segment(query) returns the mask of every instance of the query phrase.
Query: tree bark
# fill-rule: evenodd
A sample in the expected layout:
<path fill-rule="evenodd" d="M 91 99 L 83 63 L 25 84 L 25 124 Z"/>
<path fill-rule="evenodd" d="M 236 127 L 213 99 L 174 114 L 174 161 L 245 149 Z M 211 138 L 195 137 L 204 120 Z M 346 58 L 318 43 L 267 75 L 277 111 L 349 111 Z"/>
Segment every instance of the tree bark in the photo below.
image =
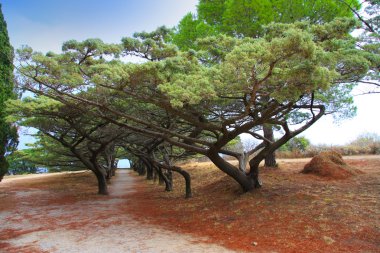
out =
<path fill-rule="evenodd" d="M 267 167 L 277 167 L 276 156 L 275 158 L 275 153 L 274 151 L 268 153 L 265 158 L 265 162 L 264 166 Z M 272 126 L 268 124 L 264 124 L 263 127 L 264 137 L 269 140 L 273 142 L 275 141 L 274 138 L 273 130 Z M 270 145 L 269 143 L 268 145 Z"/>
<path fill-rule="evenodd" d="M 243 191 L 247 192 L 253 190 L 255 187 L 255 181 L 248 175 L 240 170 L 236 167 L 226 161 L 222 158 L 220 156 L 217 152 L 209 152 L 207 156 L 218 168 L 231 177 L 242 187 Z"/>
<path fill-rule="evenodd" d="M 166 177 L 169 183 L 169 187 L 166 188 L 167 191 L 172 191 L 173 189 L 173 177 L 172 172 L 171 170 L 167 170 L 165 171 L 167 172 L 163 173 L 165 177 L 165 179 Z"/>
<path fill-rule="evenodd" d="M 262 158 L 256 157 L 249 161 L 250 168 L 249 177 L 251 178 L 253 185 L 254 188 L 260 188 L 262 185 L 262 183 L 259 177 L 259 165 L 262 160 Z"/>
<path fill-rule="evenodd" d="M 191 177 L 189 173 L 181 168 L 176 166 L 172 166 L 171 168 L 172 170 L 177 172 L 183 176 L 185 181 L 185 192 L 186 190 L 185 198 L 191 198 L 192 196 L 191 181 Z"/>
<path fill-rule="evenodd" d="M 110 169 L 109 168 L 105 168 L 106 172 L 106 174 L 105 179 L 109 182 L 112 176 L 111 173 L 112 173 Z"/>
<path fill-rule="evenodd" d="M 142 161 L 140 159 L 137 164 L 137 171 L 139 175 L 140 176 L 144 176 L 146 173 L 146 169 Z"/>
<path fill-rule="evenodd" d="M 159 175 L 161 179 L 162 179 L 165 184 L 165 191 L 172 191 L 173 187 L 172 189 L 172 184 L 171 182 L 165 175 L 162 171 L 162 170 L 161 166 L 158 170 Z"/>
<path fill-rule="evenodd" d="M 144 157 L 140 157 L 140 159 L 145 166 L 146 170 L 146 179 L 148 180 L 152 180 L 153 178 L 153 167 L 151 162 L 148 158 Z"/>
<path fill-rule="evenodd" d="M 98 184 L 98 194 L 104 195 L 108 195 L 109 194 L 107 185 L 105 175 L 100 171 L 94 170 L 93 172 L 97 178 Z"/>
<path fill-rule="evenodd" d="M 248 152 L 244 152 L 239 156 L 238 160 L 239 164 L 239 168 L 242 172 L 246 173 L 246 169 L 249 157 L 249 153 Z"/>
<path fill-rule="evenodd" d="M 151 164 L 147 164 L 146 166 L 147 170 L 147 174 L 146 177 L 147 175 L 146 179 L 149 180 L 153 180 L 153 169 Z"/>

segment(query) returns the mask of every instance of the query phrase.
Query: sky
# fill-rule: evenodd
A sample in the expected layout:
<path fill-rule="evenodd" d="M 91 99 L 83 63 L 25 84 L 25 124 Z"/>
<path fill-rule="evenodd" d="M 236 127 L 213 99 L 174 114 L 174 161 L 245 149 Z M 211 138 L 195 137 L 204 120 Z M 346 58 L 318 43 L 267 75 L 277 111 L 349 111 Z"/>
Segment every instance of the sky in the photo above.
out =
<path fill-rule="evenodd" d="M 108 43 L 119 43 L 122 37 L 132 36 L 134 32 L 151 31 L 162 25 L 169 27 L 177 25 L 181 18 L 189 12 L 195 13 L 196 5 L 198 0 L 75 0 L 0 0 L 4 16 L 7 23 L 11 43 L 15 49 L 19 48 L 23 45 L 31 46 L 34 50 L 44 52 L 51 51 L 60 52 L 62 43 L 71 39 L 80 40 L 91 38 L 99 38 Z M 351 119 L 336 122 L 329 116 L 324 117 L 302 134 L 314 144 L 339 145 L 348 143 L 364 133 L 376 133 L 380 136 L 380 119 L 378 110 L 380 106 L 380 94 L 371 95 L 355 96 L 355 103 L 358 108 L 357 116 Z M 29 138 L 22 136 L 20 148 L 24 147 Z M 361 93 L 360 89 L 356 89 L 356 94 Z"/>

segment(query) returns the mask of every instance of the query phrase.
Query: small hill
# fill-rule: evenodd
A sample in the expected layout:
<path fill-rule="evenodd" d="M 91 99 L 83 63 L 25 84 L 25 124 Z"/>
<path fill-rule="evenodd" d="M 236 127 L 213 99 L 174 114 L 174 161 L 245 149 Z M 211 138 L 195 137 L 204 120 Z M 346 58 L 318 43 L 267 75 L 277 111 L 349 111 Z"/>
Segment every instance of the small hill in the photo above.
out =
<path fill-rule="evenodd" d="M 328 151 L 326 152 L 322 152 L 314 157 L 310 162 L 306 164 L 301 172 L 307 174 L 312 174 L 328 179 L 345 179 L 350 177 L 358 173 L 359 171 L 348 166 L 346 162 L 345 162 L 340 154 L 334 151 Z"/>

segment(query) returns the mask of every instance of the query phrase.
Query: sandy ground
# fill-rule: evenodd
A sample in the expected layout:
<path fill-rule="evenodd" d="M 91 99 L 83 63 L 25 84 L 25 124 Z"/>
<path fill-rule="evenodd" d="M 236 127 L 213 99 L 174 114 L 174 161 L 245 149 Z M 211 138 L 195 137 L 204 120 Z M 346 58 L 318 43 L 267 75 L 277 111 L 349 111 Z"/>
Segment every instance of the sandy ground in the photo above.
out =
<path fill-rule="evenodd" d="M 85 197 L 73 200 L 70 196 L 71 192 L 63 187 L 62 192 L 51 191 L 48 185 L 42 188 L 34 187 L 28 187 L 33 180 L 45 180 L 63 175 L 51 174 L 10 177 L 5 178 L 0 185 L 0 252 L 75 252 L 88 253 L 105 252 L 110 253 L 133 252 L 234 252 L 217 245 L 204 243 L 208 238 L 197 238 L 168 231 L 161 228 L 135 221 L 127 214 L 120 211 L 122 207 L 129 204 L 128 193 L 132 192 L 135 184 L 135 178 L 128 174 L 132 172 L 119 170 L 117 174 L 112 180 L 109 196 L 99 196 L 95 195 L 91 198 Z"/>

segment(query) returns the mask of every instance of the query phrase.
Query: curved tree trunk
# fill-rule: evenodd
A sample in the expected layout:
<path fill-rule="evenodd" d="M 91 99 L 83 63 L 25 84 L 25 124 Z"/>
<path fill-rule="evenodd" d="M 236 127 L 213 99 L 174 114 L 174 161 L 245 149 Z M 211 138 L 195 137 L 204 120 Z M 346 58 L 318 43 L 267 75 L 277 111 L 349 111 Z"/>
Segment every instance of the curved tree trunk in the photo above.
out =
<path fill-rule="evenodd" d="M 231 177 L 238 183 L 239 183 L 242 188 L 245 192 L 253 190 L 255 187 L 256 182 L 248 175 L 240 170 L 236 167 L 224 160 L 217 152 L 213 153 L 209 152 L 207 156 L 218 168 Z"/>
<path fill-rule="evenodd" d="M 191 177 L 189 173 L 181 168 L 176 166 L 172 166 L 171 168 L 172 170 L 177 172 L 183 176 L 185 181 L 185 189 L 186 191 L 185 198 L 191 198 L 192 196 L 191 181 Z"/>

